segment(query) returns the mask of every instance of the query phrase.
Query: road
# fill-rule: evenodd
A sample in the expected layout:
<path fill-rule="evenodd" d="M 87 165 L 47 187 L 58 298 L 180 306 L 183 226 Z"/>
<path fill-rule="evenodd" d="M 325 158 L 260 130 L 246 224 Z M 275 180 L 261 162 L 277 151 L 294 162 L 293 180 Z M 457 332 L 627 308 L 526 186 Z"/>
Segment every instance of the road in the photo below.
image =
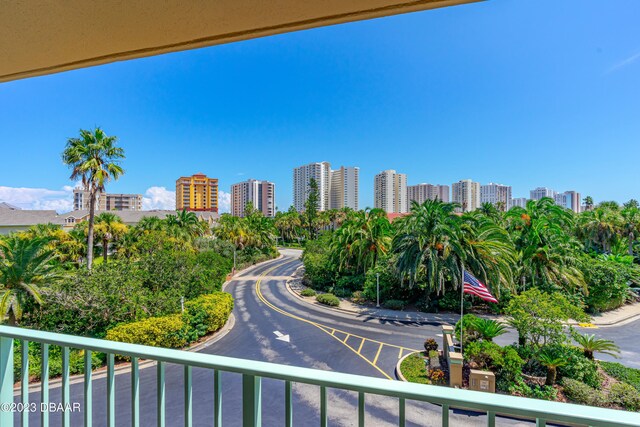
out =
<path fill-rule="evenodd" d="M 389 379 L 394 378 L 394 368 L 400 356 L 421 347 L 424 339 L 440 333 L 440 322 L 424 323 L 388 321 L 366 316 L 357 317 L 308 304 L 291 295 L 285 288 L 286 281 L 300 265 L 299 251 L 285 250 L 282 257 L 247 270 L 234 278 L 224 289 L 234 295 L 236 324 L 229 334 L 200 351 L 206 353 L 325 370 L 337 371 Z M 213 425 L 213 371 L 193 368 L 193 419 L 196 426 Z M 183 426 L 183 370 L 181 366 L 168 365 L 166 369 L 166 402 L 167 426 Z M 295 384 L 293 388 L 294 410 L 294 425 L 319 425 L 319 391 L 318 387 Z M 357 425 L 357 394 L 329 389 L 328 400 L 330 425 L 350 426 Z M 284 383 L 273 380 L 263 380 L 263 426 L 284 426 Z M 222 377 L 223 399 L 222 411 L 224 426 L 241 426 L 241 379 L 239 375 L 224 373 Z M 153 367 L 140 370 L 141 426 L 156 426 L 156 371 Z M 398 407 L 397 399 L 367 395 L 367 424 L 376 426 L 397 425 Z M 116 425 L 130 425 L 130 376 L 125 373 L 116 375 Z M 407 425 L 440 425 L 440 407 L 407 401 Z M 98 427 L 106 424 L 106 384 L 103 378 L 93 380 L 93 424 Z M 484 415 L 451 411 L 451 426 L 483 425 L 486 421 Z M 83 402 L 83 382 L 71 385 L 71 402 Z M 50 398 L 54 403 L 60 400 L 60 388 L 51 388 Z M 72 413 L 71 425 L 82 425 L 82 413 Z M 51 426 L 60 425 L 60 414 L 51 414 Z M 530 425 L 512 420 L 501 420 L 501 425 Z M 30 417 L 30 425 L 40 425 L 37 412 Z M 39 393 L 31 393 L 31 400 L 39 404 Z"/>

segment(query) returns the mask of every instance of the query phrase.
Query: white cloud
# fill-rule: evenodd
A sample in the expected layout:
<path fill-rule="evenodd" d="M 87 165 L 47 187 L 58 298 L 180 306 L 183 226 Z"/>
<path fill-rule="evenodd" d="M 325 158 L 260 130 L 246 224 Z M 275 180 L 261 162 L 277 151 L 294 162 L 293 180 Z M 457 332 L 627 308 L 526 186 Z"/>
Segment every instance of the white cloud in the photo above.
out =
<path fill-rule="evenodd" d="M 20 187 L 22 188 L 0 186 L 0 200 L 24 209 L 49 210 L 55 210 L 61 213 L 71 211 L 73 207 L 73 187 L 66 186 L 59 190 L 53 190 L 42 188 L 30 188 Z"/>
<path fill-rule="evenodd" d="M 637 52 L 620 62 L 616 64 L 615 64 L 606 71 L 606 75 L 621 68 L 631 64 L 635 62 L 636 60 L 640 59 L 640 52 Z"/>
<path fill-rule="evenodd" d="M 219 191 L 219 213 L 230 213 L 231 194 L 223 191 Z"/>
<path fill-rule="evenodd" d="M 158 209 L 165 210 L 174 210 L 176 206 L 175 197 L 175 191 L 166 190 L 166 187 L 153 186 L 146 190 L 145 195 L 143 198 L 143 209 L 146 210 Z"/>

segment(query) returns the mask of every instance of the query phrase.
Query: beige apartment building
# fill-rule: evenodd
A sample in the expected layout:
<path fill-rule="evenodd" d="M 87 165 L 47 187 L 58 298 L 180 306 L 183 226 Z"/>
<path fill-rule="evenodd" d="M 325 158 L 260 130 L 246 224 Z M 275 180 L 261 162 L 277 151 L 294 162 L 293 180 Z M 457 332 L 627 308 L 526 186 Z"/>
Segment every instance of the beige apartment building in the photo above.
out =
<path fill-rule="evenodd" d="M 121 194 L 101 193 L 103 192 L 96 194 L 96 202 L 95 209 L 99 211 L 138 211 L 142 210 L 142 202 L 143 198 L 141 194 Z M 73 211 L 89 210 L 90 198 L 89 192 L 81 188 L 75 188 L 73 194 L 74 198 Z"/>
<path fill-rule="evenodd" d="M 409 205 L 407 194 L 407 175 L 398 173 L 394 170 L 386 170 L 381 172 L 374 177 L 374 207 L 382 209 L 388 213 L 407 213 Z"/>
<path fill-rule="evenodd" d="M 424 203 L 427 200 L 439 200 L 448 203 L 450 199 L 450 190 L 448 185 L 434 185 L 426 183 L 419 184 L 410 186 L 407 187 L 408 200 L 410 204 L 413 200 L 414 201 L 420 204 Z"/>
<path fill-rule="evenodd" d="M 198 212 L 201 211 L 218 212 L 218 178 L 208 178 L 205 174 L 199 173 L 194 175 L 185 177 L 180 177 L 176 182 L 176 210 L 180 211 L 182 210 Z"/>
<path fill-rule="evenodd" d="M 459 204 L 461 206 L 458 211 L 466 212 L 478 209 L 481 205 L 480 199 L 481 193 L 480 183 L 471 181 L 469 178 L 452 184 L 452 201 Z"/>
<path fill-rule="evenodd" d="M 231 185 L 231 214 L 235 216 L 244 217 L 246 208 L 249 202 L 254 208 L 262 212 L 264 216 L 269 217 L 275 216 L 276 207 L 275 204 L 275 184 L 268 181 L 261 181 L 253 179 Z"/>
<path fill-rule="evenodd" d="M 341 166 L 340 169 L 331 171 L 330 202 L 330 209 L 336 209 L 349 208 L 355 210 L 359 209 L 359 167 L 347 167 Z"/>

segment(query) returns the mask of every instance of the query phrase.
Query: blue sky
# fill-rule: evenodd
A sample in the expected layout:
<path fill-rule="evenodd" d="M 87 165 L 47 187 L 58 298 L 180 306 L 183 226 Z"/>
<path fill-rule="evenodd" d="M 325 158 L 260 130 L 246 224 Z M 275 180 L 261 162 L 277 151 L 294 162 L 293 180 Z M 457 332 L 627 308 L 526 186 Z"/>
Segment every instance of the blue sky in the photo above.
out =
<path fill-rule="evenodd" d="M 350 165 L 361 167 L 361 207 L 373 204 L 373 174 L 387 168 L 408 174 L 409 185 L 424 182 L 449 184 L 463 178 L 513 185 L 514 197 L 524 197 L 532 187 L 545 186 L 560 190 L 574 189 L 597 200 L 640 198 L 640 25 L 640 3 L 636 0 L 493 0 L 487 2 L 328 27 L 0 84 L 0 142 L 3 160 L 0 169 L 0 199 L 27 207 L 65 209 L 70 204 L 68 172 L 59 159 L 67 138 L 77 135 L 78 129 L 99 125 L 119 139 L 126 152 L 125 175 L 107 191 L 146 193 L 148 207 L 164 207 L 170 202 L 177 176 L 201 172 L 220 179 L 221 190 L 228 193 L 231 183 L 251 178 L 275 181 L 278 207 L 286 210 L 292 202 L 292 167 L 315 161 L 330 161 L 333 166 Z"/>

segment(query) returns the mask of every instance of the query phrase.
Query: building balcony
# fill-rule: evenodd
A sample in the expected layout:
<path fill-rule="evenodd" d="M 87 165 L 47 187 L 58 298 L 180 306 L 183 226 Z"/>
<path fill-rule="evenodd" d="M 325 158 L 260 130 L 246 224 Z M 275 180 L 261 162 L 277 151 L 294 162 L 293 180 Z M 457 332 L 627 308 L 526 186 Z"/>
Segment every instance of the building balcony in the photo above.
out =
<path fill-rule="evenodd" d="M 619 427 L 640 425 L 640 416 L 636 413 L 435 386 L 422 385 L 397 381 L 184 351 L 145 346 L 4 326 L 0 326 L 0 409 L 0 426 L 30 425 L 133 425 L 185 425 L 240 425 L 247 427 L 266 425 L 326 425 L 333 411 L 351 411 L 359 427 L 381 425 L 381 416 L 385 422 L 405 426 L 410 412 L 418 405 L 427 406 L 430 419 L 421 419 L 420 425 L 455 425 L 455 413 L 462 410 L 483 413 L 478 419 L 482 425 L 493 426 L 504 421 L 542 426 L 547 424 Z M 42 345 L 41 385 L 29 385 L 29 364 L 24 355 L 14 363 L 14 345 L 16 341 L 25 349 L 30 341 Z M 70 348 L 83 350 L 85 366 L 91 366 L 92 352 L 106 354 L 106 370 L 93 372 L 89 368 L 82 376 L 70 377 Z M 50 392 L 49 356 L 52 345 L 61 347 L 62 375 L 59 386 Z M 14 369 L 21 374 L 21 384 L 14 388 Z M 116 368 L 115 361 L 125 357 L 130 361 Z M 335 393 L 342 395 L 343 404 L 335 405 Z M 203 372 L 211 376 L 203 380 Z M 317 396 L 310 400 L 309 394 Z"/>

